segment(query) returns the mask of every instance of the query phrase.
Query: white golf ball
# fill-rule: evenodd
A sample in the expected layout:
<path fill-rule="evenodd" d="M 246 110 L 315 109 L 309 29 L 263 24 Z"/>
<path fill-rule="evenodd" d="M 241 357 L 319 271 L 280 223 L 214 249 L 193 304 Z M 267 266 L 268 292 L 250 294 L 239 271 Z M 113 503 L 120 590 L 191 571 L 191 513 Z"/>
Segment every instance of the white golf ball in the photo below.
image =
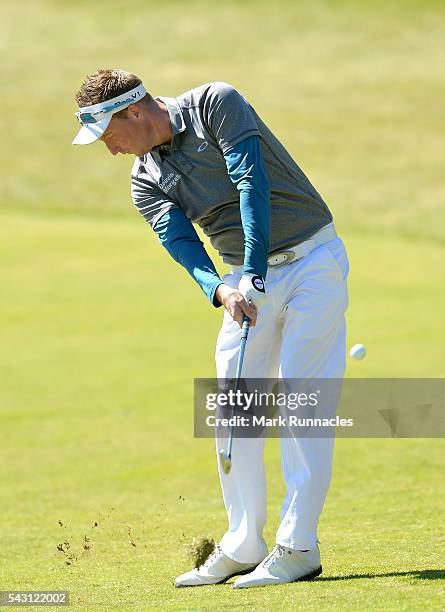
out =
<path fill-rule="evenodd" d="M 350 357 L 357 360 L 361 360 L 365 357 L 367 350 L 366 352 L 366 347 L 362 344 L 355 344 L 350 350 Z"/>

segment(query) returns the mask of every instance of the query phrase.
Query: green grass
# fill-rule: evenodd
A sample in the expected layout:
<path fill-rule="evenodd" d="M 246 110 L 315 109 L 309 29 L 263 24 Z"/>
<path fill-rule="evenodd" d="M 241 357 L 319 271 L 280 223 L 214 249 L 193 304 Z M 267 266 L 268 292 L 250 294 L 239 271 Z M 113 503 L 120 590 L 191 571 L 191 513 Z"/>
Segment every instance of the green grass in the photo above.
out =
<path fill-rule="evenodd" d="M 0 186 L 0 200 L 5 206 L 27 210 L 93 211 L 110 214 L 125 214 L 125 203 L 129 201 L 128 159 L 112 159 L 100 144 L 87 149 L 69 146 L 76 130 L 74 95 L 85 75 L 101 66 L 120 66 L 139 73 L 153 95 L 175 95 L 203 82 L 217 79 L 230 81 L 247 96 L 295 156 L 335 210 L 338 222 L 361 229 L 371 226 L 387 233 L 396 230 L 414 236 L 431 236 L 444 241 L 442 202 L 445 194 L 442 176 L 442 102 L 445 93 L 443 77 L 444 8 L 442 3 L 380 0 L 369 2 L 327 1 L 302 2 L 224 1 L 220 3 L 191 0 L 185 12 L 177 1 L 158 3 L 133 1 L 102 3 L 34 0 L 24 21 L 20 7 L 12 3 L 4 7 L 0 40 L 3 75 L 3 117 L 20 116 L 5 133 L 0 159 L 5 177 Z"/>
<path fill-rule="evenodd" d="M 339 609 L 439 609 L 443 582 L 440 490 L 442 475 L 443 442 L 439 440 L 338 440 L 333 485 L 320 526 L 325 573 L 316 583 L 240 593 L 223 586 L 214 589 L 176 590 L 171 586 L 174 576 L 189 567 L 185 551 L 193 536 L 204 534 L 221 537 L 225 523 L 215 468 L 212 441 L 192 439 L 192 377 L 213 375 L 211 356 L 220 317 L 185 279 L 184 273 L 167 260 L 141 219 L 115 220 L 26 216 L 1 214 L 2 286 L 5 297 L 0 315 L 6 324 L 0 366 L 4 376 L 2 388 L 2 466 L 0 470 L 1 524 L 0 562 L 3 588 L 65 588 L 71 591 L 73 603 L 81 610 L 141 610 L 160 605 L 174 609 L 217 609 L 224 607 Z M 432 351 L 444 306 L 444 294 L 436 291 L 437 276 L 427 279 L 425 272 L 438 265 L 443 247 L 419 245 L 413 252 L 407 239 L 381 239 L 377 250 L 372 235 L 350 234 L 346 236 L 352 262 L 349 344 L 359 340 L 367 343 L 370 352 L 365 362 L 350 362 L 350 376 L 441 376 L 444 356 Z M 269 517 L 266 536 L 272 546 L 282 494 L 277 441 L 268 441 Z M 394 256 L 394 282 L 379 274 L 390 248 Z M 66 566 L 66 556 L 55 547 L 66 539 L 78 560 Z M 84 535 L 92 540 L 92 551 L 81 555 Z M 429 309 L 432 294 L 436 294 L 435 309 Z"/>
<path fill-rule="evenodd" d="M 221 536 L 226 525 L 216 472 L 213 441 L 192 439 L 193 378 L 213 376 L 213 349 L 222 313 L 212 309 L 185 273 L 170 260 L 129 203 L 129 159 L 109 157 L 101 145 L 79 149 L 69 145 L 76 130 L 73 95 L 85 75 L 100 66 L 121 66 L 140 74 L 153 95 L 175 95 L 206 80 L 227 80 L 242 90 L 297 159 L 331 206 L 351 259 L 348 346 L 361 341 L 369 348 L 365 361 L 347 363 L 350 377 L 444 377 L 445 301 L 442 127 L 444 8 L 440 2 L 254 1 L 210 3 L 203 0 L 158 2 L 128 0 L 106 3 L 36 0 L 28 6 L 11 3 L 3 8 L 1 26 L 3 139 L 0 160 L 3 171 L 0 186 L 1 385 L 0 398 L 0 589 L 70 589 L 73 610 L 213 609 L 443 610 L 445 569 L 442 506 L 444 440 L 337 440 L 333 482 L 320 526 L 324 572 L 314 583 L 236 592 L 229 585 L 212 588 L 174 590 L 173 578 L 189 567 L 185 549 L 195 535 Z M 283 493 L 277 440 L 267 444 L 269 518 L 265 536 L 272 547 Z M 66 540 L 77 559 L 67 566 L 67 556 L 56 547 Z M 90 538 L 91 550 L 83 552 L 84 536 Z"/>

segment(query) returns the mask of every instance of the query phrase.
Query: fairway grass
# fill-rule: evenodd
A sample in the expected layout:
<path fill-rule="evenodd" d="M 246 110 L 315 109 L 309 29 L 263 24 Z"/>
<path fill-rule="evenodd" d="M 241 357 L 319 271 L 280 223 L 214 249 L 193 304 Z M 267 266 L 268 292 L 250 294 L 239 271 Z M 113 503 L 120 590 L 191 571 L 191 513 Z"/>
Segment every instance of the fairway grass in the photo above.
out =
<path fill-rule="evenodd" d="M 199 290 L 165 254 L 141 219 L 62 218 L 0 214 L 2 303 L 0 315 L 3 323 L 0 369 L 2 373 L 0 499 L 0 572 L 2 589 L 69 589 L 73 610 L 144 610 L 159 606 L 179 610 L 203 610 L 248 607 L 252 609 L 330 609 L 439 610 L 443 608 L 444 562 L 442 466 L 444 447 L 443 440 L 337 440 L 333 482 L 319 530 L 324 573 L 313 583 L 235 592 L 230 585 L 181 590 L 173 587 L 174 576 L 190 568 L 185 551 L 193 537 L 204 535 L 220 538 L 227 524 L 219 490 L 212 440 L 193 440 L 192 429 L 193 377 L 213 375 L 213 347 L 222 311 L 212 310 Z M 441 321 L 445 305 L 444 282 L 437 283 L 443 246 L 345 232 L 351 267 L 348 345 L 363 341 L 370 350 L 365 361 L 348 363 L 349 376 L 443 376 Z M 267 443 L 269 521 L 266 530 L 267 543 L 272 547 L 283 493 L 277 440 Z M 71 546 L 65 553 L 56 548 L 65 541 Z M 392 257 L 391 277 L 387 271 L 388 252 Z"/>
<path fill-rule="evenodd" d="M 19 2 L 4 5 L 0 33 L 5 91 L 2 101 L 4 117 L 21 116 L 4 133 L 0 156 L 3 178 L 0 184 L 0 206 L 27 211 L 97 211 L 104 215 L 122 215 L 129 197 L 129 159 L 105 155 L 105 146 L 70 147 L 78 127 L 74 95 L 85 76 L 100 67 L 121 67 L 139 74 L 152 95 L 173 96 L 208 81 L 228 81 L 242 92 L 299 163 L 345 227 L 376 230 L 444 241 L 443 129 L 445 8 L 444 2 L 416 0 L 312 0 L 308 2 L 252 0 L 188 0 L 186 12 L 177 0 L 154 3 L 137 0 L 109 0 L 106 11 L 102 4 L 83 0 L 35 0 L 27 6 L 27 20 Z"/>

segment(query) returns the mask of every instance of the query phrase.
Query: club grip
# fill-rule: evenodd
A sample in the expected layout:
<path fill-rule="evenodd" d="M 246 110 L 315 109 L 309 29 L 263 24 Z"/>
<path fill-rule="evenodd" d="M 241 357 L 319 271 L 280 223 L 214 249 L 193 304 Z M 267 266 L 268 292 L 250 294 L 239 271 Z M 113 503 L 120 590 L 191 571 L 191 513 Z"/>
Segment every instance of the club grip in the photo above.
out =
<path fill-rule="evenodd" d="M 249 317 L 248 316 L 244 314 L 243 319 L 242 329 L 242 333 L 241 338 L 247 340 L 247 337 L 249 332 L 250 322 L 251 322 Z"/>

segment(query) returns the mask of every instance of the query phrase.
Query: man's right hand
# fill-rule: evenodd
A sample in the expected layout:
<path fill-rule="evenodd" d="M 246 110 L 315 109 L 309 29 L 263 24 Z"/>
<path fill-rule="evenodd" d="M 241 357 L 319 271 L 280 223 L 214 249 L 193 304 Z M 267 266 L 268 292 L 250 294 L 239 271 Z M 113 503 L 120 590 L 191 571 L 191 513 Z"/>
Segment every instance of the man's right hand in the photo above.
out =
<path fill-rule="evenodd" d="M 242 294 L 236 289 L 234 289 L 224 284 L 220 284 L 215 293 L 216 297 L 229 313 L 234 321 L 236 321 L 242 328 L 243 319 L 244 315 L 247 315 L 251 321 L 250 326 L 255 327 L 257 316 L 257 309 L 254 304 L 248 304 Z"/>

